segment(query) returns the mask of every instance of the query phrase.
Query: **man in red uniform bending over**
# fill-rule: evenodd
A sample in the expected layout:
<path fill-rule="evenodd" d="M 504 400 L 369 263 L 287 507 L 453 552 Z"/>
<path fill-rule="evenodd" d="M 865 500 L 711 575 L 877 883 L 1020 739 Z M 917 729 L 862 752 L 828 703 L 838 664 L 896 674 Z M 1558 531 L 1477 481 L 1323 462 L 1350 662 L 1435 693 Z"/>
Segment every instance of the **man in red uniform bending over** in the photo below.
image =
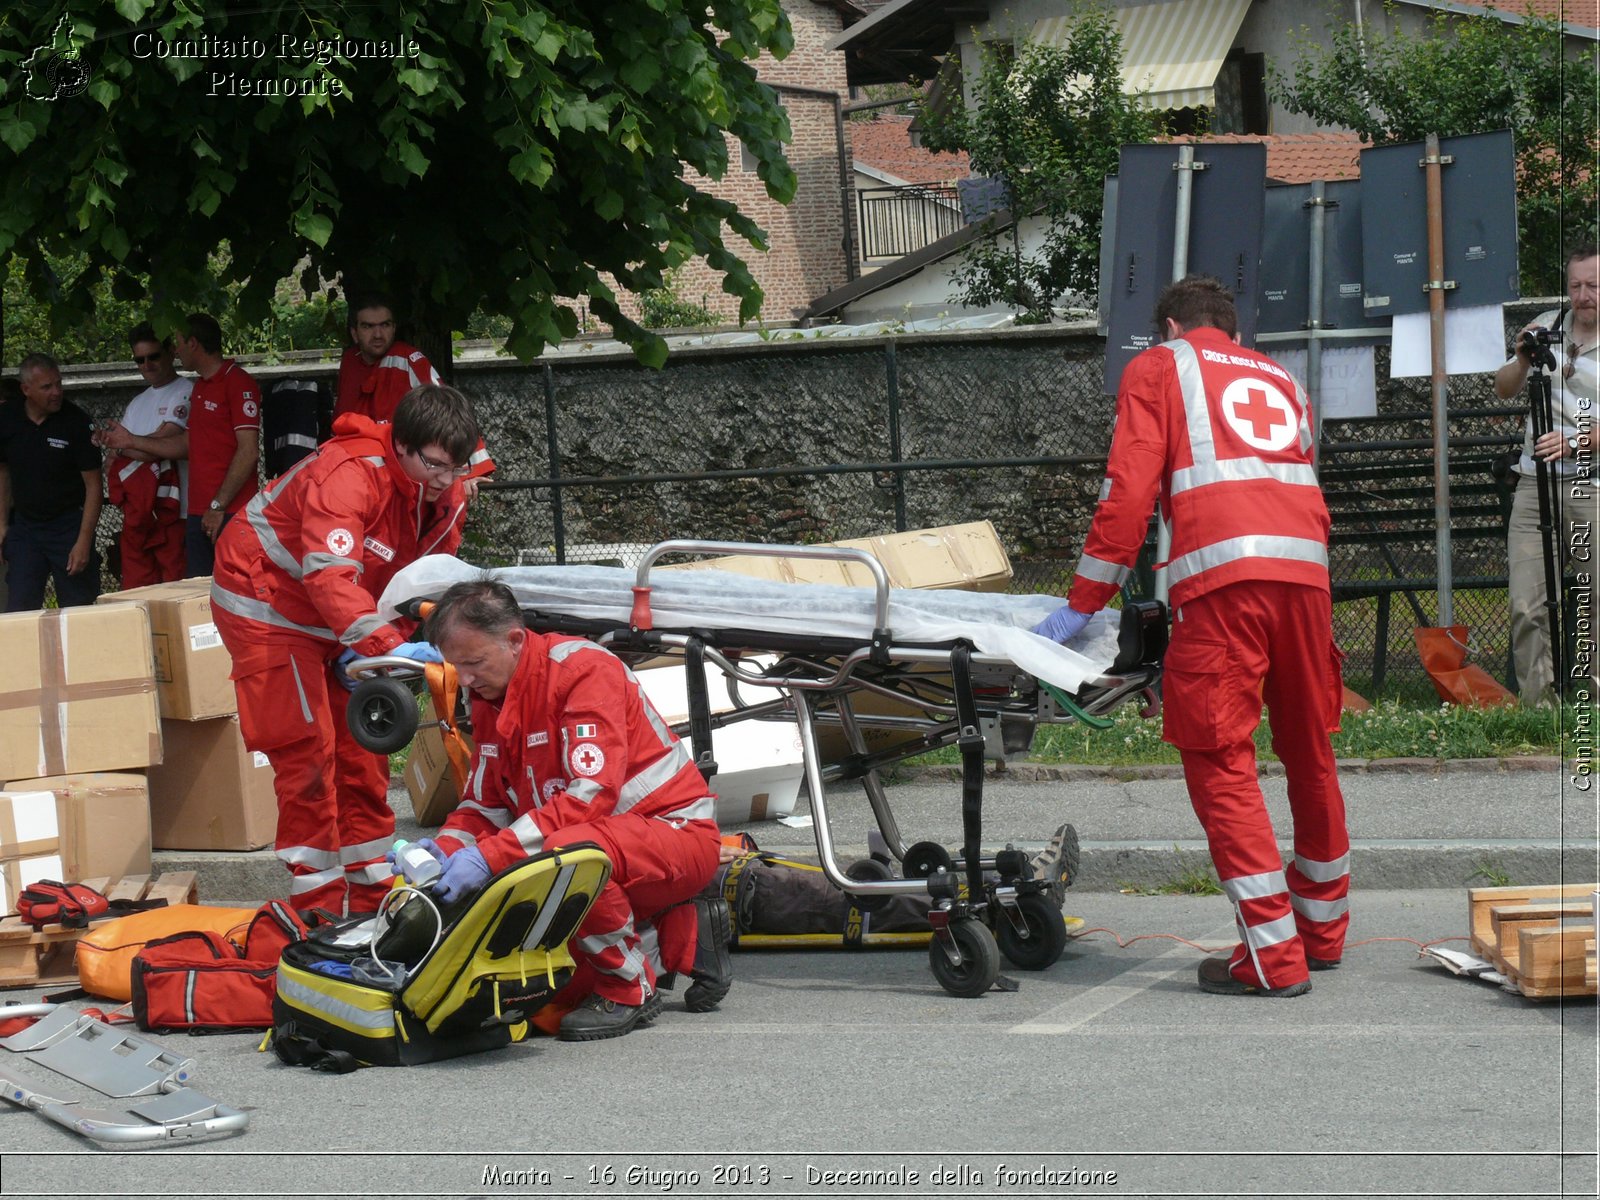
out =
<path fill-rule="evenodd" d="M 567 994 L 588 996 L 561 1020 L 559 1036 L 567 1041 L 621 1036 L 660 1013 L 665 971 L 692 976 L 684 998 L 688 1011 L 709 1011 L 730 989 L 728 909 L 722 899 L 696 899 L 717 869 L 720 844 L 713 797 L 687 750 L 654 710 L 631 671 L 608 650 L 581 638 L 530 633 L 512 591 L 486 579 L 449 587 L 428 619 L 427 633 L 470 691 L 476 747 L 465 798 L 427 847 L 446 864 L 434 896 L 447 904 L 479 888 L 495 872 L 548 849 L 589 841 L 604 849 L 614 871 L 572 941 L 579 970 Z"/>
<path fill-rule="evenodd" d="M 401 399 L 418 385 L 443 383 L 439 375 L 422 351 L 396 338 L 397 323 L 390 300 L 376 293 L 352 299 L 349 305 L 348 330 L 352 343 L 343 353 L 338 374 L 334 418 L 347 414 L 363 415 L 378 423 L 390 422 Z M 475 498 L 477 480 L 491 474 L 496 467 L 481 442 L 474 450 L 468 464 L 467 499 Z"/>
<path fill-rule="evenodd" d="M 1235 344 L 1236 316 L 1231 294 L 1214 278 L 1191 276 L 1169 286 L 1156 302 L 1156 323 L 1166 341 L 1134 357 L 1122 376 L 1106 481 L 1067 600 L 1036 632 L 1065 643 L 1114 596 L 1131 572 L 1157 498 L 1173 536 L 1167 571 L 1174 622 L 1164 673 L 1164 738 L 1181 752 L 1189 796 L 1207 836 L 1222 887 L 1234 905 L 1242 942 L 1228 956 L 1201 963 L 1198 984 L 1209 993 L 1293 997 L 1311 990 L 1308 969 L 1330 969 L 1341 960 L 1347 925 L 1349 838 L 1328 730 L 1337 728 L 1342 698 L 1340 655 L 1333 641 L 1327 550 L 1329 517 L 1312 465 L 1312 442 L 1303 389 L 1273 360 Z M 1273 748 L 1285 765 L 1294 829 L 1294 860 L 1285 871 L 1259 786 L 1253 740 L 1263 697 L 1270 712 Z"/>
<path fill-rule="evenodd" d="M 346 725 L 347 689 L 350 685 L 341 664 L 356 656 L 395 654 L 437 662 L 433 648 L 406 640 L 410 627 L 379 618 L 375 601 L 393 574 L 422 555 L 454 552 L 461 540 L 463 465 L 480 436 L 469 402 L 455 389 L 426 385 L 405 397 L 388 426 L 354 415 L 335 421 L 335 436 L 276 480 L 224 529 L 217 545 L 212 601 L 218 630 L 231 654 L 244 744 L 272 762 L 279 813 L 275 851 L 291 872 L 290 902 L 299 910 L 374 911 L 391 881 L 385 857 L 394 837 L 394 816 L 387 803 L 388 760 L 358 746 Z"/>

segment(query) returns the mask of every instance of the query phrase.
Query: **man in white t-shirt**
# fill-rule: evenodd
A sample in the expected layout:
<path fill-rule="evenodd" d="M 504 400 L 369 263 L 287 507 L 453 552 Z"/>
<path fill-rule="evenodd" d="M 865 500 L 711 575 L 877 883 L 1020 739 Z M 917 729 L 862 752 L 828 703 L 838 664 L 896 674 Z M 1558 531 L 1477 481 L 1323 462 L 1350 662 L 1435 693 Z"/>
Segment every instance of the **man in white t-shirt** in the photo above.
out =
<path fill-rule="evenodd" d="M 181 579 L 185 574 L 184 538 L 187 489 L 189 400 L 194 381 L 176 375 L 170 339 L 162 341 L 146 322 L 130 331 L 129 340 L 134 362 L 149 386 L 130 401 L 120 422 L 113 422 L 99 434 L 99 444 L 115 453 L 106 470 L 111 499 L 124 513 L 120 545 L 122 589 Z"/>

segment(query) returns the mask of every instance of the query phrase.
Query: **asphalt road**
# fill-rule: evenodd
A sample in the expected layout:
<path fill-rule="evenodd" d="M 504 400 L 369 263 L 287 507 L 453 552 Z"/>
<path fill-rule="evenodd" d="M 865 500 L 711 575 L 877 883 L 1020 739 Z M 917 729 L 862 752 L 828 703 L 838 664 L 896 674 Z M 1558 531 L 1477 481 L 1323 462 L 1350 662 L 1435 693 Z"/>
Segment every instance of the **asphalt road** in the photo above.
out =
<path fill-rule="evenodd" d="M 1047 972 L 1018 976 L 1021 990 L 960 1001 L 937 988 L 922 950 L 755 952 L 736 956 L 737 984 L 718 1012 L 693 1016 L 674 1004 L 651 1026 L 612 1042 L 572 1045 L 546 1039 L 451 1062 L 335 1076 L 282 1066 L 249 1035 L 158 1038 L 172 1052 L 195 1057 L 194 1087 L 252 1114 L 248 1131 L 224 1140 L 126 1152 L 101 1150 L 35 1114 L 0 1106 L 0 1196 L 883 1196 L 1595 1196 L 1597 1013 L 1594 1001 L 1534 1003 L 1419 960 L 1415 943 L 1465 934 L 1467 901 L 1461 889 L 1356 890 L 1346 963 L 1297 1000 L 1209 997 L 1193 986 L 1201 949 L 1232 943 L 1231 914 L 1225 899 L 1069 892 L 1067 907 L 1088 929 Z"/>

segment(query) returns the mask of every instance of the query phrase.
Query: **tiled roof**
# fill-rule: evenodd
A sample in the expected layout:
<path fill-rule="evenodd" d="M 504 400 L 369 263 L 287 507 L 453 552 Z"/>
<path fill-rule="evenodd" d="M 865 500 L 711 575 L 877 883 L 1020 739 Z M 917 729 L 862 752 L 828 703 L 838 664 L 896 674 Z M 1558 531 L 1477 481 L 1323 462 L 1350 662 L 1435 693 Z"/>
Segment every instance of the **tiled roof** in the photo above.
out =
<path fill-rule="evenodd" d="M 1277 135 L 1213 135 L 1198 139 L 1186 136 L 1173 137 L 1173 142 L 1220 143 L 1264 143 L 1267 148 L 1267 174 L 1269 179 L 1286 183 L 1298 183 L 1359 177 L 1359 152 L 1364 144 L 1358 134 L 1347 132 L 1321 132 Z"/>
<path fill-rule="evenodd" d="M 1488 0 L 1451 0 L 1447 3 L 1434 3 L 1429 0 L 1410 0 L 1428 7 L 1438 7 L 1453 10 L 1494 8 L 1499 15 L 1518 17 L 1530 15 L 1591 29 L 1600 27 L 1600 5 L 1594 0 L 1499 0 L 1493 3 Z"/>
<path fill-rule="evenodd" d="M 925 184 L 949 183 L 971 174 L 966 153 L 934 153 L 911 144 L 910 133 L 911 117 L 881 114 L 870 121 L 852 121 L 847 123 L 852 157 L 858 163 L 878 169 L 910 183 Z"/>

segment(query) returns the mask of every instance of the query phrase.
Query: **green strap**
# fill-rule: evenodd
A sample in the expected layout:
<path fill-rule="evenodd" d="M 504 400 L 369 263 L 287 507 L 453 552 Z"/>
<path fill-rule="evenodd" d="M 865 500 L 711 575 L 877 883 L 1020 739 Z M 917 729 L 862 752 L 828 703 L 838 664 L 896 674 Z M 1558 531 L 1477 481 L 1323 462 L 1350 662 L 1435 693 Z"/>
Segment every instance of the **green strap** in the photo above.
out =
<path fill-rule="evenodd" d="M 1111 718 L 1096 717 L 1088 713 L 1064 692 L 1053 685 L 1041 680 L 1040 685 L 1049 696 L 1061 707 L 1072 714 L 1077 720 L 1092 728 L 1102 730 L 1110 728 L 1115 724 Z"/>

